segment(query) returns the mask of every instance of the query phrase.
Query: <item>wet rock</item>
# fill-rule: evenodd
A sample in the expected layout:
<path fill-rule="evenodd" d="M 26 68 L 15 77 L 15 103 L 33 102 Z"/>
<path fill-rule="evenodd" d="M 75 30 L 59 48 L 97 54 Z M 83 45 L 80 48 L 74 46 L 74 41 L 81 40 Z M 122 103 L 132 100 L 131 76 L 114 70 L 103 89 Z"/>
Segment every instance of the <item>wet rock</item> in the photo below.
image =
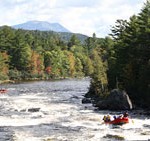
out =
<path fill-rule="evenodd" d="M 79 99 L 79 97 L 77 96 L 72 96 L 71 98 L 75 99 Z"/>
<path fill-rule="evenodd" d="M 109 96 L 104 100 L 101 100 L 96 103 L 96 107 L 97 107 L 102 110 L 131 110 L 132 108 L 132 103 L 128 95 L 125 91 L 121 91 L 117 89 L 115 89 L 111 91 Z"/>
<path fill-rule="evenodd" d="M 141 135 L 150 135 L 150 131 L 144 131 L 146 132 L 142 132 Z"/>
<path fill-rule="evenodd" d="M 21 112 L 26 112 L 26 109 L 22 109 L 22 110 L 19 111 Z"/>
<path fill-rule="evenodd" d="M 146 127 L 150 129 L 150 125 L 148 124 L 144 124 L 143 127 Z"/>
<path fill-rule="evenodd" d="M 27 110 L 29 111 L 27 112 L 39 112 L 40 108 L 31 108 Z"/>
<path fill-rule="evenodd" d="M 125 138 L 119 135 L 117 135 L 105 134 L 107 135 L 102 138 L 107 138 L 113 140 L 125 140 Z"/>
<path fill-rule="evenodd" d="M 148 110 L 143 110 L 145 111 L 141 114 L 145 115 L 150 116 L 150 111 Z"/>
<path fill-rule="evenodd" d="M 83 98 L 82 101 L 83 104 L 90 103 L 91 103 L 91 99 L 89 98 Z"/>
<path fill-rule="evenodd" d="M 131 113 L 133 113 L 133 115 L 143 115 L 150 116 L 150 111 L 146 110 L 135 110 Z"/>

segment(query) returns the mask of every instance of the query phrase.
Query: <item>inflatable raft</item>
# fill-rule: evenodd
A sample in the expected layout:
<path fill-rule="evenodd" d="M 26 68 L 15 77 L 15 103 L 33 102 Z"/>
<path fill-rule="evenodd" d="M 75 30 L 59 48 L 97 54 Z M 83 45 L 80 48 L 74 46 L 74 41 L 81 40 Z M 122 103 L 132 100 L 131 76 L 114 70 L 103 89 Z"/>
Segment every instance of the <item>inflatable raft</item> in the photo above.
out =
<path fill-rule="evenodd" d="M 128 123 L 129 123 L 129 118 L 127 117 L 123 117 L 121 118 L 117 118 L 111 121 L 105 121 L 106 124 L 121 125 Z"/>
<path fill-rule="evenodd" d="M 0 93 L 2 94 L 7 92 L 7 90 L 5 89 L 0 89 Z"/>

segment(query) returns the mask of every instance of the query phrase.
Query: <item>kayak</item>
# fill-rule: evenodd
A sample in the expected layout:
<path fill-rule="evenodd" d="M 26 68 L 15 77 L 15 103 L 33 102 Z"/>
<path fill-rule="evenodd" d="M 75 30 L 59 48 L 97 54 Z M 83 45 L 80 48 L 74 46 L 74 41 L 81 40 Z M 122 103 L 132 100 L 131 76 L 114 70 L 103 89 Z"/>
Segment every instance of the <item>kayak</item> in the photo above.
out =
<path fill-rule="evenodd" d="M 122 125 L 128 123 L 129 123 L 129 118 L 127 117 L 123 117 L 121 118 L 117 118 L 111 121 L 107 121 L 104 123 L 109 124 L 118 125 Z"/>

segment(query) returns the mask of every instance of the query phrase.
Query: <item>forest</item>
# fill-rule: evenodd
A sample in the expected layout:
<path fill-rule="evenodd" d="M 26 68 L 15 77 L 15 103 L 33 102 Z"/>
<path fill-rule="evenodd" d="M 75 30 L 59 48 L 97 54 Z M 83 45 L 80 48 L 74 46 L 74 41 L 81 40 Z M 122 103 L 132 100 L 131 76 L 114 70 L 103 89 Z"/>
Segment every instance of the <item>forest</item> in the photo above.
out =
<path fill-rule="evenodd" d="M 113 41 L 113 45 L 108 47 L 110 49 L 104 48 L 107 53 L 107 59 L 102 61 L 104 65 L 105 60 L 107 62 L 107 66 L 103 70 L 98 64 L 96 69 L 104 71 L 97 71 L 92 75 L 93 80 L 90 89 L 89 94 L 93 94 L 102 97 L 106 97 L 109 91 L 115 88 L 119 89 L 124 90 L 128 93 L 134 104 L 138 105 L 139 107 L 148 108 L 150 107 L 150 1 L 147 1 L 144 5 L 141 11 L 138 15 L 134 15 L 130 17 L 129 21 L 121 19 L 118 19 L 115 24 L 112 28 L 112 32 L 110 36 L 112 37 Z M 103 76 L 103 80 L 101 76 L 104 72 Z M 103 58 L 103 56 L 100 57 Z"/>
<path fill-rule="evenodd" d="M 97 38 L 94 32 L 92 37 L 87 37 L 83 43 L 74 33 L 69 40 L 62 40 L 58 34 L 50 31 L 31 31 L 19 29 L 14 29 L 8 26 L 4 26 L 0 27 L 0 80 L 34 80 L 36 79 L 41 80 L 81 77 L 85 77 L 87 76 L 91 77 L 91 83 L 89 91 L 89 94 L 101 97 L 104 97 L 108 95 L 110 90 L 116 88 L 126 90 L 129 95 L 134 102 L 135 103 L 144 107 L 150 107 L 150 40 L 150 3 L 148 0 L 144 5 L 139 14 L 131 16 L 129 20 L 118 19 L 112 29 L 112 34 L 104 38 Z"/>
<path fill-rule="evenodd" d="M 30 31 L 26 30 L 18 29 L 17 30 L 7 26 L 2 26 L 0 29 L 0 71 L 0 79 L 3 80 L 8 80 L 6 79 L 15 80 L 50 79 L 57 79 L 71 77 L 79 77 L 90 76 L 93 71 L 93 59 L 95 55 L 93 52 L 96 48 L 102 46 L 99 44 L 102 44 L 101 40 L 104 42 L 105 39 L 98 39 L 94 33 L 93 37 L 89 37 L 85 40 L 84 45 L 77 37 L 74 33 L 69 40 L 62 40 L 58 34 L 54 32 L 48 31 Z"/>

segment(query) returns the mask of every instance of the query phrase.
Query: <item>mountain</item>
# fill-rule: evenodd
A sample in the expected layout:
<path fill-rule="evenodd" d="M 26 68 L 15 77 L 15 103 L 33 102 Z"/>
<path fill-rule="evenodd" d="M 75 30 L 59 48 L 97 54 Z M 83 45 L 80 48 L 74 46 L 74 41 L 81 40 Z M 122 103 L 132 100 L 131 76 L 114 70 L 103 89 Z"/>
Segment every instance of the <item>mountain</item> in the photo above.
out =
<path fill-rule="evenodd" d="M 58 23 L 51 23 L 44 21 L 30 21 L 20 24 L 12 26 L 13 28 L 18 29 L 33 30 L 48 31 L 63 32 L 70 32 L 70 31 Z"/>
<path fill-rule="evenodd" d="M 77 33 L 73 33 L 71 32 L 67 29 L 58 23 L 51 23 L 44 21 L 29 21 L 21 24 L 15 25 L 12 26 L 12 28 L 16 29 L 31 30 L 36 30 L 50 32 L 52 31 L 59 35 L 60 37 L 63 41 L 67 41 L 68 42 L 70 40 L 71 36 L 75 34 L 77 37 L 81 42 L 81 43 L 85 43 L 84 42 L 86 38 L 87 40 L 88 36 L 81 34 Z"/>

